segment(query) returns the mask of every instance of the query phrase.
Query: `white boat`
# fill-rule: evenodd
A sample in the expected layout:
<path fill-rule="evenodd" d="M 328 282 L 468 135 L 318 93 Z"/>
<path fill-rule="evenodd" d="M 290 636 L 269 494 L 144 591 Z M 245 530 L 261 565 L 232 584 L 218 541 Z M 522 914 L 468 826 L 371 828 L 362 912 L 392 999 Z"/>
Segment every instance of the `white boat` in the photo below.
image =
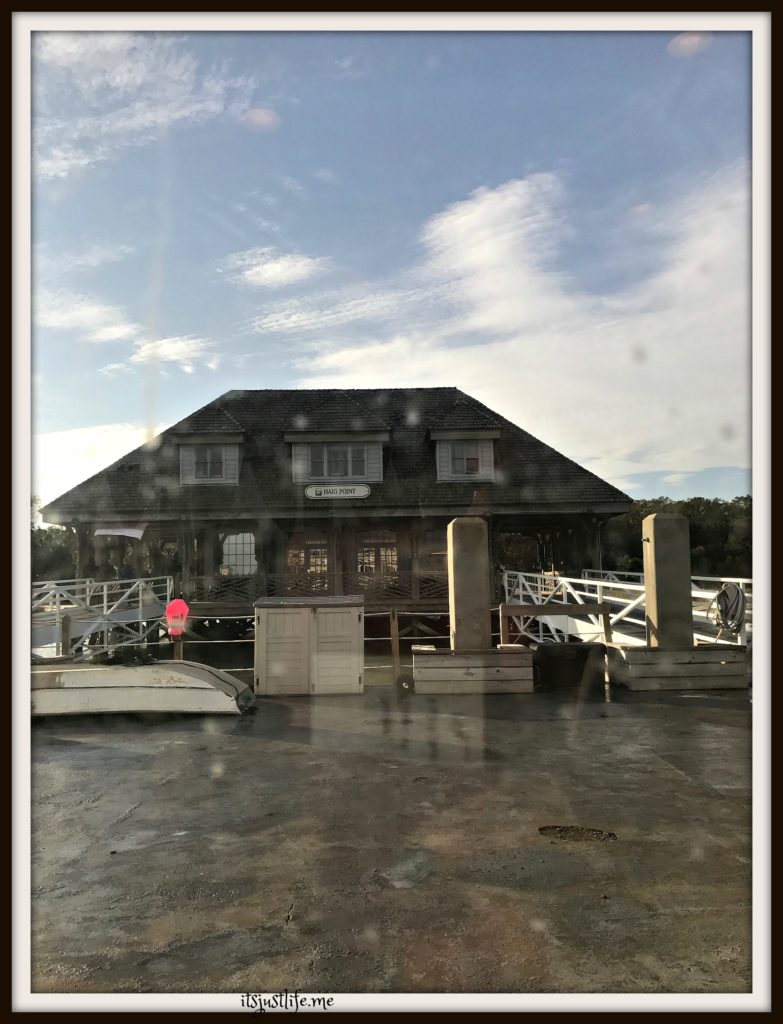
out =
<path fill-rule="evenodd" d="M 157 712 L 241 714 L 253 706 L 255 699 L 252 689 L 231 675 L 216 668 L 191 662 L 169 660 L 141 665 L 98 665 L 68 662 L 49 665 L 37 664 L 32 666 L 31 693 L 33 715 L 59 715 Z"/>

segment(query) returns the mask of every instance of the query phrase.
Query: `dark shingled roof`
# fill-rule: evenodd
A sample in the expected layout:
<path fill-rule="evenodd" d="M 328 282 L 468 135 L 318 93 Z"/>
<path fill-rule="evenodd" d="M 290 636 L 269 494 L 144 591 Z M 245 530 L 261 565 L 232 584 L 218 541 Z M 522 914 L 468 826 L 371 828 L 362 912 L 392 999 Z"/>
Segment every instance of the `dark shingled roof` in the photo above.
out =
<path fill-rule="evenodd" d="M 432 424 L 431 429 L 453 430 L 458 429 L 496 429 L 501 427 L 501 421 L 487 410 L 482 408 L 472 401 L 467 402 L 459 398 L 437 424 Z"/>
<path fill-rule="evenodd" d="M 171 433 L 225 433 L 234 434 L 245 431 L 243 427 L 232 417 L 228 411 L 216 402 L 213 402 L 192 414 L 169 429 Z"/>
<path fill-rule="evenodd" d="M 326 431 L 345 432 L 356 431 L 373 432 L 388 431 L 391 427 L 371 411 L 363 407 L 346 391 L 339 391 L 330 394 L 322 404 L 306 412 L 298 411 L 294 413 L 287 426 L 288 432 L 305 431 L 315 432 Z"/>
<path fill-rule="evenodd" d="M 633 499 L 456 388 L 437 387 L 404 389 L 320 390 L 231 390 L 162 433 L 155 447 L 140 447 L 49 504 L 42 512 L 46 521 L 114 519 L 176 519 L 211 514 L 261 517 L 266 510 L 293 515 L 306 504 L 302 484 L 292 483 L 290 445 L 283 441 L 284 434 L 297 430 L 390 430 L 392 439 L 384 447 L 384 481 L 372 484 L 370 496 L 361 500 L 362 509 L 405 508 L 421 509 L 463 506 L 465 510 L 514 508 L 622 511 Z M 483 428 L 500 429 L 495 445 L 495 482 L 436 482 L 435 442 L 428 437 L 431 429 Z M 196 433 L 243 434 L 238 485 L 179 484 L 179 434 Z"/>

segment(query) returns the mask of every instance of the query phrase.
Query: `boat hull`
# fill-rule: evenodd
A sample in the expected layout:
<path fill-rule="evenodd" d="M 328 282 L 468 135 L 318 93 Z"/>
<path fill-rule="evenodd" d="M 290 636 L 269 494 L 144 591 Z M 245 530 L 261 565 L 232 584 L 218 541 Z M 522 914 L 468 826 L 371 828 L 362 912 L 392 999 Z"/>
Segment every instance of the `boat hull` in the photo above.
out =
<path fill-rule="evenodd" d="M 162 713 L 242 714 L 254 704 L 254 696 L 250 688 L 226 672 L 204 665 L 183 661 L 166 661 L 137 666 L 119 665 L 60 664 L 56 666 L 36 665 L 32 667 L 31 694 L 31 712 L 34 716 L 155 712 Z"/>

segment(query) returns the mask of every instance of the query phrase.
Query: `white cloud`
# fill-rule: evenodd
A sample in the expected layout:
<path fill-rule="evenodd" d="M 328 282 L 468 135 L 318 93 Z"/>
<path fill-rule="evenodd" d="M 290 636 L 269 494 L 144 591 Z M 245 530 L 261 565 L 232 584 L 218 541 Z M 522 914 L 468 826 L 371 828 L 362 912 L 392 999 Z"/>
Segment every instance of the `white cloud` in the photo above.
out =
<path fill-rule="evenodd" d="M 349 55 L 335 60 L 334 65 L 333 78 L 340 79 L 350 80 L 362 78 L 368 73 L 367 67 L 354 56 Z"/>
<path fill-rule="evenodd" d="M 679 485 L 689 478 L 692 475 L 688 473 L 671 473 L 663 476 L 662 478 L 663 482 L 673 485 Z"/>
<path fill-rule="evenodd" d="M 623 481 L 640 472 L 690 473 L 717 466 L 748 466 L 750 377 L 748 185 L 746 167 L 732 167 L 695 183 L 689 194 L 656 206 L 656 215 L 640 226 L 659 253 L 656 272 L 622 293 L 590 294 L 560 268 L 560 251 L 572 233 L 566 194 L 557 175 L 537 175 L 490 189 L 481 189 L 432 218 L 422 229 L 424 259 L 395 282 L 367 282 L 363 291 L 325 293 L 274 307 L 255 320 L 255 330 L 297 332 L 320 326 L 324 335 L 300 357 L 301 386 L 378 387 L 435 384 L 460 386 L 502 414 L 607 479 Z M 341 328 L 339 337 L 329 337 L 334 326 Z"/>
<path fill-rule="evenodd" d="M 98 372 L 110 378 L 114 377 L 121 373 L 128 373 L 132 372 L 128 364 L 120 362 L 115 362 L 98 368 Z"/>
<path fill-rule="evenodd" d="M 317 170 L 313 173 L 316 178 L 321 181 L 330 184 L 335 184 L 338 180 L 336 173 L 329 168 L 324 167 Z"/>
<path fill-rule="evenodd" d="M 339 292 L 302 301 L 293 301 L 275 304 L 266 313 L 251 322 L 252 329 L 260 333 L 270 331 L 282 333 L 296 333 L 327 330 L 359 322 L 377 322 L 399 317 L 405 307 L 412 306 L 421 299 L 421 293 L 414 290 L 393 289 L 362 294 L 353 289 L 345 289 Z"/>
<path fill-rule="evenodd" d="M 323 272 L 329 264 L 327 260 L 296 253 L 282 253 L 271 247 L 259 247 L 229 255 L 219 266 L 219 271 L 227 273 L 232 280 L 238 283 L 265 288 L 276 288 L 305 281 Z"/>
<path fill-rule="evenodd" d="M 136 336 L 141 329 L 139 325 L 131 323 L 115 323 L 93 330 L 89 336 L 90 340 L 98 342 L 127 340 Z"/>
<path fill-rule="evenodd" d="M 145 337 L 143 326 L 129 321 L 123 310 L 84 296 L 64 291 L 56 292 L 41 291 L 35 306 L 35 323 L 40 327 L 77 333 L 82 340 L 94 343 L 130 342 L 130 353 L 127 359 L 114 361 L 98 368 L 103 375 L 112 377 L 142 365 L 155 365 L 159 373 L 164 374 L 161 364 L 171 363 L 178 365 L 183 372 L 194 373 L 197 364 L 203 364 L 213 371 L 218 368 L 220 357 L 208 340 L 187 335 L 166 337 L 158 339 Z"/>
<path fill-rule="evenodd" d="M 284 189 L 289 192 L 296 195 L 302 196 L 306 194 L 306 190 L 302 184 L 295 178 L 290 176 L 282 176 L 281 183 Z"/>
<path fill-rule="evenodd" d="M 256 82 L 250 77 L 232 77 L 224 67 L 201 68 L 195 56 L 186 50 L 179 37 L 151 32 L 135 33 L 92 32 L 37 32 L 33 52 L 33 77 L 35 101 L 33 172 L 38 179 L 64 178 L 74 172 L 108 159 L 126 147 L 143 145 L 158 138 L 165 130 L 179 123 L 199 122 L 225 116 L 242 118 L 248 109 Z"/>
<path fill-rule="evenodd" d="M 99 343 L 126 339 L 136 336 L 141 329 L 138 325 L 130 322 L 122 309 L 95 300 L 83 295 L 63 290 L 53 291 L 42 289 L 34 297 L 33 307 L 34 321 L 38 327 L 76 332 L 85 340 Z"/>
<path fill-rule="evenodd" d="M 186 336 L 180 336 L 146 341 L 139 344 L 128 362 L 135 365 L 166 363 L 175 363 L 186 373 L 193 373 L 195 368 L 194 363 L 211 356 L 209 343 L 203 339 Z"/>
<path fill-rule="evenodd" d="M 48 243 L 39 243 L 33 249 L 33 266 L 37 287 L 51 291 L 61 287 L 61 279 L 80 275 L 85 271 L 92 270 L 124 260 L 135 252 L 135 248 L 125 243 L 93 242 L 83 244 L 80 248 L 68 249 L 57 248 Z"/>
<path fill-rule="evenodd" d="M 160 424 L 146 428 L 137 424 L 119 422 L 36 434 L 33 438 L 33 492 L 46 504 L 142 444 L 172 424 Z"/>

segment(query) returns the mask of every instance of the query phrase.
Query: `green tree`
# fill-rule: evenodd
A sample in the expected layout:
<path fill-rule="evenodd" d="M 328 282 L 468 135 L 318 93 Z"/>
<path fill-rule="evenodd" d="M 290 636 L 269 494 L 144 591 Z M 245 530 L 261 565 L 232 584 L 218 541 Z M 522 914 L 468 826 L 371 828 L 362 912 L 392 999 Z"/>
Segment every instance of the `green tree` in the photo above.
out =
<path fill-rule="evenodd" d="M 37 495 L 31 498 L 31 570 L 33 580 L 69 579 L 75 577 L 75 537 L 73 531 L 69 528 L 53 526 L 45 528 L 38 522 L 41 502 Z"/>
<path fill-rule="evenodd" d="M 684 515 L 689 519 L 692 574 L 697 575 L 750 577 L 752 572 L 752 499 L 750 495 L 736 497 L 731 501 L 698 497 L 677 501 L 664 497 L 636 501 L 628 512 L 607 522 L 604 534 L 604 565 L 608 568 L 629 571 L 643 571 L 641 525 L 647 515 L 657 512 L 676 512 Z"/>

